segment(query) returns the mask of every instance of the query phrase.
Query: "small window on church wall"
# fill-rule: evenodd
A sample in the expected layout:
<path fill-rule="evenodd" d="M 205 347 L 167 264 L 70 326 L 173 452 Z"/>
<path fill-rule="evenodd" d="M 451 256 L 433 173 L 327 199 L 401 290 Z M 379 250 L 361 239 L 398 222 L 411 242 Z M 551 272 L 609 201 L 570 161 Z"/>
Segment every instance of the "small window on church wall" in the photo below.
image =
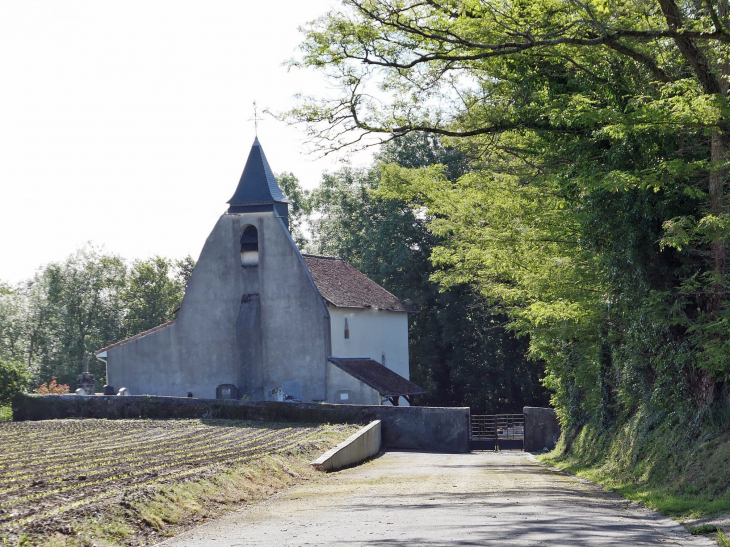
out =
<path fill-rule="evenodd" d="M 350 334 L 348 320 L 349 319 L 345 318 L 344 331 L 344 337 L 345 339 L 349 339 L 350 338 Z"/>
<path fill-rule="evenodd" d="M 243 266 L 254 266 L 258 265 L 259 254 L 258 251 L 258 232 L 255 226 L 251 225 L 247 225 L 243 229 L 241 237 L 241 261 Z"/>

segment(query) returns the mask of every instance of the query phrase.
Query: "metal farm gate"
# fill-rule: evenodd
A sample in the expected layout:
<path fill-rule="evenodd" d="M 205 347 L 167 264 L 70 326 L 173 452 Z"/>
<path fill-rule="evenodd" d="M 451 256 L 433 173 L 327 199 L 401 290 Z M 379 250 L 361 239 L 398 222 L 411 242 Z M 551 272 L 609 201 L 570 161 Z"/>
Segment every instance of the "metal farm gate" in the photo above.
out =
<path fill-rule="evenodd" d="M 522 450 L 524 446 L 524 414 L 498 414 L 496 415 L 471 415 L 470 422 L 470 446 L 472 450 L 495 450 L 512 449 Z"/>

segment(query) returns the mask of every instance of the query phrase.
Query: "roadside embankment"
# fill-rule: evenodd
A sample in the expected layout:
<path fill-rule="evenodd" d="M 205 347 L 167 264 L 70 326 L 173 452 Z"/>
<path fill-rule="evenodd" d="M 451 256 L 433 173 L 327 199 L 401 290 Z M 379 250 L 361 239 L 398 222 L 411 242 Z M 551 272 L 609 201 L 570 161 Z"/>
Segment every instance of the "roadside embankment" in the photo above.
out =
<path fill-rule="evenodd" d="M 650 415 L 644 412 L 638 412 L 611 431 L 602 431 L 596 426 L 587 425 L 578 430 L 566 431 L 554 451 L 540 457 L 543 462 L 592 481 L 625 497 L 689 524 L 691 531 L 694 523 L 713 516 L 730 513 L 730 431 L 725 427 L 705 421 L 703 426 L 685 422 L 676 414 L 670 413 Z M 714 525 L 695 529 L 697 533 L 715 533 Z M 730 533 L 730 527 L 718 526 L 726 534 Z M 726 519 L 716 519 L 711 522 L 724 522 Z"/>

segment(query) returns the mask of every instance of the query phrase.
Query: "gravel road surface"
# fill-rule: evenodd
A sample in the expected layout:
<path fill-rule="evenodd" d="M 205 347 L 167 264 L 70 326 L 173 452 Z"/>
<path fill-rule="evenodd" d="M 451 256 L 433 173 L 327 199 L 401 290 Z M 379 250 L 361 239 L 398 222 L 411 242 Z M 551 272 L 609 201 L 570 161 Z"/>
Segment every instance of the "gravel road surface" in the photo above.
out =
<path fill-rule="evenodd" d="M 298 546 L 302 545 L 355 546 L 385 545 L 394 546 L 498 545 L 511 546 L 627 546 L 650 545 L 677 546 L 716 546 L 709 538 L 691 536 L 681 525 L 602 490 L 588 482 L 548 470 L 528 454 L 521 452 L 479 452 L 455 455 L 408 452 L 386 452 L 363 466 L 330 474 L 321 480 L 297 487 L 258 505 L 250 506 L 167 541 L 163 545 L 170 547 Z"/>

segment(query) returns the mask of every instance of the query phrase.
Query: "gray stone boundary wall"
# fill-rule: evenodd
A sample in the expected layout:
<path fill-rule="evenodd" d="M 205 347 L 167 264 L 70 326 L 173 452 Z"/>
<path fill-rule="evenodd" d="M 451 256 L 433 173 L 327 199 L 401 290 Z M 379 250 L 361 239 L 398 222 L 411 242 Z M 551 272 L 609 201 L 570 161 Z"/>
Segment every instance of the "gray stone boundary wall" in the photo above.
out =
<path fill-rule="evenodd" d="M 12 401 L 14 421 L 78 418 L 128 419 L 137 418 L 163 419 L 204 418 L 283 422 L 367 424 L 376 420 L 382 421 L 382 444 L 383 448 L 406 449 L 454 453 L 469 452 L 469 427 L 470 411 L 468 407 L 450 408 L 437 407 L 354 405 L 271 402 L 257 402 L 153 396 L 91 396 L 19 394 Z"/>
<path fill-rule="evenodd" d="M 545 448 L 552 450 L 559 440 L 561 433 L 561 427 L 556 412 L 552 408 L 532 407 L 523 407 L 524 423 L 524 451 L 529 452 L 537 452 L 541 451 Z"/>
<path fill-rule="evenodd" d="M 322 471 L 334 471 L 363 461 L 375 455 L 380 451 L 381 443 L 381 420 L 376 420 L 358 431 L 347 439 L 312 462 L 312 466 Z"/>

